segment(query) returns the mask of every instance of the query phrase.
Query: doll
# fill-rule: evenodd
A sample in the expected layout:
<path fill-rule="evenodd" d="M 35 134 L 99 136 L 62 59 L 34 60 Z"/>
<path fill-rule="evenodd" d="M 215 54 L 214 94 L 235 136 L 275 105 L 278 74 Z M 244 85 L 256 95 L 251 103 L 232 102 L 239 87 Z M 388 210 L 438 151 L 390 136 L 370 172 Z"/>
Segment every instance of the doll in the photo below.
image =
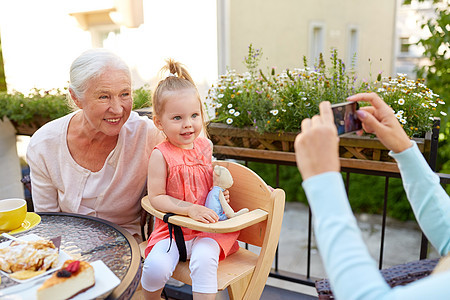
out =
<path fill-rule="evenodd" d="M 225 199 L 223 192 L 226 188 L 227 189 L 233 185 L 233 179 L 231 174 L 227 168 L 217 165 L 215 165 L 213 173 L 213 187 L 209 193 L 205 202 L 205 206 L 215 211 L 218 215 L 220 221 L 240 215 L 249 211 L 246 207 L 236 212 L 232 209 Z"/>

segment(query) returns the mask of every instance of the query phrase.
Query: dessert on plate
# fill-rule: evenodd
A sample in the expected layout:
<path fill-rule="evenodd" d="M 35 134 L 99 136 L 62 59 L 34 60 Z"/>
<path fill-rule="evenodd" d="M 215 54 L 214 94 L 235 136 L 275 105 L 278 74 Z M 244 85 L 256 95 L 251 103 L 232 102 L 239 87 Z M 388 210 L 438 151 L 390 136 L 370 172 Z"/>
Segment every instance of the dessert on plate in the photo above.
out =
<path fill-rule="evenodd" d="M 53 273 L 51 277 L 46 280 L 37 290 L 37 299 L 42 300 L 53 299 L 51 300 L 69 299 L 87 290 L 95 285 L 94 269 L 88 262 L 75 260 L 67 260 L 59 271 Z"/>
<path fill-rule="evenodd" d="M 5 272 L 10 274 L 11 277 L 22 280 L 38 275 L 55 266 L 58 264 L 58 256 L 59 258 L 58 250 L 51 240 L 37 240 L 35 241 L 13 241 L 11 244 L 4 248 L 0 249 L 0 269 Z"/>

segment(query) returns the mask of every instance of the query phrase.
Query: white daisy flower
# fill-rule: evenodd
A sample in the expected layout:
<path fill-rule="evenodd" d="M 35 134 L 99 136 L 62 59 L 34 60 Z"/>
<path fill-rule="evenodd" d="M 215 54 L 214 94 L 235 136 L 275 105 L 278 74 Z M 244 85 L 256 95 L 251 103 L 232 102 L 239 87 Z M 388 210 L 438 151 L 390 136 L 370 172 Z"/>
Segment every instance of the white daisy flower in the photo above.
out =
<path fill-rule="evenodd" d="M 435 103 L 431 103 L 433 102 L 430 103 L 428 104 L 434 107 L 437 107 L 437 104 Z"/>
<path fill-rule="evenodd" d="M 301 100 L 306 101 L 308 99 L 306 97 L 302 97 Z"/>
<path fill-rule="evenodd" d="M 387 90 L 383 88 L 379 88 L 377 91 L 379 93 L 384 92 Z"/>
<path fill-rule="evenodd" d="M 235 109 L 230 109 L 229 112 L 230 114 L 234 114 L 235 113 Z"/>
<path fill-rule="evenodd" d="M 447 116 L 447 113 L 446 113 L 442 111 L 440 113 L 442 114 L 440 115 Z"/>
<path fill-rule="evenodd" d="M 227 105 L 228 108 L 232 108 L 233 106 L 231 103 Z"/>
<path fill-rule="evenodd" d="M 446 103 L 444 101 L 440 100 L 439 99 L 438 103 L 444 105 Z"/>
<path fill-rule="evenodd" d="M 404 111 L 402 110 L 400 110 L 399 109 L 398 114 L 402 114 L 403 116 Z"/>
<path fill-rule="evenodd" d="M 289 107 L 293 105 L 293 102 L 289 102 L 287 105 L 288 107 L 289 105 Z"/>
<path fill-rule="evenodd" d="M 427 104 L 423 103 L 421 105 L 426 108 L 430 108 L 429 107 Z"/>
<path fill-rule="evenodd" d="M 218 98 L 223 98 L 224 96 L 224 94 L 220 94 L 219 93 Z"/>
<path fill-rule="evenodd" d="M 215 106 L 218 108 L 222 107 L 222 103 L 219 103 Z"/>
<path fill-rule="evenodd" d="M 274 116 L 278 114 L 279 111 L 277 110 L 271 110 L 270 113 L 274 115 Z"/>
<path fill-rule="evenodd" d="M 400 119 L 400 121 L 402 124 L 406 124 L 408 122 L 404 119 Z"/>
<path fill-rule="evenodd" d="M 234 114 L 234 116 L 238 117 L 240 114 L 239 110 L 238 112 L 237 110 Z"/>
<path fill-rule="evenodd" d="M 396 116 L 396 118 L 400 120 L 403 119 L 402 116 L 403 115 L 398 113 L 394 116 Z"/>
<path fill-rule="evenodd" d="M 229 118 L 226 120 L 227 125 L 228 124 L 232 124 L 233 123 L 233 119 Z"/>

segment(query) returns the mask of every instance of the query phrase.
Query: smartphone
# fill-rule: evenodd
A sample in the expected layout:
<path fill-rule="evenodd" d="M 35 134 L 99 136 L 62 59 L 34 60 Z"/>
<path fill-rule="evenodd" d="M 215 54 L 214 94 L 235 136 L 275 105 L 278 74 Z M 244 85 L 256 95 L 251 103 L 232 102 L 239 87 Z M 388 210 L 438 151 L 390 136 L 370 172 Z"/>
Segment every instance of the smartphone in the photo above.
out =
<path fill-rule="evenodd" d="M 331 105 L 332 110 L 334 115 L 334 119 L 338 132 L 338 136 L 345 133 L 357 131 L 362 129 L 362 125 L 361 122 L 357 116 L 356 112 L 359 107 L 358 103 L 356 102 L 347 101 L 342 103 L 334 104 Z"/>

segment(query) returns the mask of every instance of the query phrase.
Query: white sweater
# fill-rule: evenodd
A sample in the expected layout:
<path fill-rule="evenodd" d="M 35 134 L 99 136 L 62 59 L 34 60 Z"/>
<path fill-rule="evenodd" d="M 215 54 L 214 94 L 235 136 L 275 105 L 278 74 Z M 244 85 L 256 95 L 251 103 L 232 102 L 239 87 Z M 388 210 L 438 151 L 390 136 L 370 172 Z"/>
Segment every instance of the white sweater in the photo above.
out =
<path fill-rule="evenodd" d="M 105 163 L 113 167 L 115 171 L 113 178 L 106 190 L 97 197 L 94 206 L 94 216 L 108 220 L 125 228 L 132 234 L 140 233 L 139 222 L 141 208 L 140 201 L 146 188 L 148 162 L 152 150 L 163 138 L 159 131 L 147 117 L 140 117 L 136 112 L 132 112 L 129 118 L 120 131 L 116 147 Z M 40 212 L 60 212 L 79 213 L 84 188 L 90 171 L 77 164 L 70 154 L 67 144 L 67 131 L 69 122 L 76 112 L 48 123 L 42 127 L 32 136 L 27 151 L 27 161 L 30 167 L 30 173 L 32 184 L 32 194 L 35 211 Z"/>

